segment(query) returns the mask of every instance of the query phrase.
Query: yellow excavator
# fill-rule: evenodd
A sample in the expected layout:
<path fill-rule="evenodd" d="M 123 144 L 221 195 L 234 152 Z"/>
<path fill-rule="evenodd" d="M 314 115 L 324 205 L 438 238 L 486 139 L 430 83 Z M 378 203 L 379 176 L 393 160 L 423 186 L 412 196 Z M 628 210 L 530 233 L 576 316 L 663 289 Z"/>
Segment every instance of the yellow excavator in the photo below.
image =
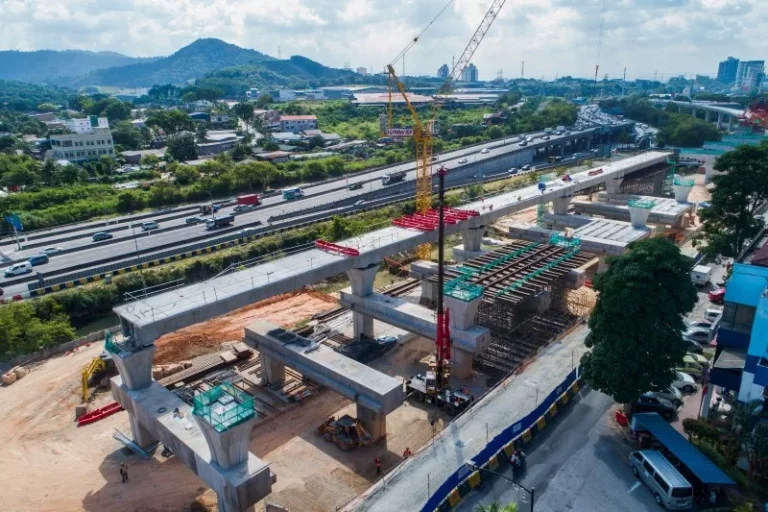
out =
<path fill-rule="evenodd" d="M 348 415 L 344 415 L 337 419 L 332 416 L 320 425 L 317 429 L 318 434 L 323 436 L 325 441 L 335 443 L 343 451 L 364 447 L 374 441 L 372 437 L 363 426 L 359 420 Z"/>
<path fill-rule="evenodd" d="M 89 383 L 96 378 L 100 378 L 104 375 L 111 371 L 113 372 L 115 368 L 114 363 L 110 355 L 106 351 L 99 356 L 94 358 L 83 368 L 81 376 L 82 380 L 81 384 L 82 388 L 82 402 L 87 403 L 90 397 L 89 390 Z"/>

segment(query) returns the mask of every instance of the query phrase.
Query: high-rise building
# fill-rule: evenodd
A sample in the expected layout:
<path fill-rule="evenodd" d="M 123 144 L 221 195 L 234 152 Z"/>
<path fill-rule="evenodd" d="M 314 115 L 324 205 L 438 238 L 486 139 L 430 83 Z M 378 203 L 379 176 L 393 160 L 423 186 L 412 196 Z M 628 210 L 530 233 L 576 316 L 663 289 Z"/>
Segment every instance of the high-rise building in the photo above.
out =
<path fill-rule="evenodd" d="M 438 69 L 437 73 L 437 77 L 440 78 L 447 78 L 450 71 L 447 65 L 448 64 L 444 64 Z"/>
<path fill-rule="evenodd" d="M 755 90 L 759 85 L 760 76 L 764 71 L 764 61 L 760 60 L 761 61 L 754 60 L 756 61 L 740 61 L 737 68 L 735 83 L 736 89 L 743 92 L 750 92 Z"/>
<path fill-rule="evenodd" d="M 358 67 L 356 70 L 357 73 L 364 76 L 368 74 L 367 69 L 364 67 Z"/>
<path fill-rule="evenodd" d="M 731 84 L 735 82 L 737 71 L 739 64 L 739 59 L 729 56 L 726 60 L 719 63 L 717 78 L 718 81 L 724 84 Z"/>
<path fill-rule="evenodd" d="M 461 80 L 465 82 L 478 82 L 478 71 L 477 67 L 473 64 L 469 64 L 463 71 L 461 76 Z"/>

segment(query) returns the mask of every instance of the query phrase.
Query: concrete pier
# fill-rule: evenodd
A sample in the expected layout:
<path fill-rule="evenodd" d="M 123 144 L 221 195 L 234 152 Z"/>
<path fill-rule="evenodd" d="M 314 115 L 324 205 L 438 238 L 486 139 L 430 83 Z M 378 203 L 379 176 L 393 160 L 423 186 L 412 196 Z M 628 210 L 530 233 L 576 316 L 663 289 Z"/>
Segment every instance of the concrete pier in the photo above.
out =
<path fill-rule="evenodd" d="M 476 326 L 476 319 L 482 296 L 480 296 L 471 301 L 466 301 L 450 296 L 444 296 L 445 305 L 449 312 L 449 324 L 452 332 L 455 330 L 469 330 Z M 476 344 L 473 348 L 466 343 L 453 345 L 454 350 L 453 357 L 453 372 L 455 376 L 461 379 L 471 378 L 472 374 L 472 360 L 475 353 L 482 352 L 485 348 L 484 339 L 480 338 L 475 340 Z"/>
<path fill-rule="evenodd" d="M 634 201 L 636 202 L 629 201 L 628 208 L 630 216 L 630 221 L 633 228 L 638 229 L 644 229 L 647 225 L 647 220 L 650 214 L 651 210 L 655 203 L 651 201 L 644 203 L 641 201 Z"/>
<path fill-rule="evenodd" d="M 482 238 L 485 232 L 485 225 L 479 225 L 481 226 L 461 228 L 461 232 L 463 244 L 458 245 L 453 248 L 453 259 L 460 262 L 467 261 L 483 254 L 482 247 Z"/>
<path fill-rule="evenodd" d="M 311 380 L 336 392 L 358 404 L 358 417 L 369 432 L 377 439 L 386 433 L 386 425 L 385 416 L 401 405 L 404 399 L 403 383 L 399 380 L 388 376 L 368 366 L 353 360 L 327 347 L 265 321 L 258 321 L 245 328 L 245 343 L 271 359 L 279 360 Z"/>
<path fill-rule="evenodd" d="M 285 366 L 283 362 L 266 354 L 260 354 L 260 356 L 263 373 L 267 383 L 271 385 L 279 385 L 283 383 L 285 379 Z"/>
<path fill-rule="evenodd" d="M 679 203 L 684 204 L 688 202 L 688 196 L 694 185 L 694 181 L 693 178 L 686 178 L 675 176 L 673 184 L 673 189 L 675 196 L 675 200 Z"/>
<path fill-rule="evenodd" d="M 156 348 L 152 345 L 137 348 L 127 345 L 124 347 L 118 345 L 119 349 L 115 352 L 110 351 L 116 366 L 126 385 L 129 389 L 136 390 L 147 388 L 152 382 L 152 363 Z"/>
<path fill-rule="evenodd" d="M 620 188 L 623 182 L 623 178 L 616 177 L 612 177 L 607 179 L 605 183 L 606 191 L 609 194 L 619 194 Z"/>
<path fill-rule="evenodd" d="M 379 263 L 375 263 L 363 268 L 354 268 L 346 271 L 351 283 L 352 292 L 357 296 L 364 297 L 373 293 L 373 287 L 375 276 L 379 269 Z M 353 311 L 353 335 L 355 340 L 360 340 L 362 336 L 372 339 L 374 338 L 373 318 L 364 315 Z"/>
<path fill-rule="evenodd" d="M 436 291 L 437 287 L 436 283 L 430 280 L 429 278 L 438 274 L 438 263 L 426 260 L 421 260 L 411 263 L 409 274 L 410 277 L 421 280 L 421 303 L 431 304 L 436 300 L 437 296 Z"/>
<path fill-rule="evenodd" d="M 562 197 L 554 199 L 552 203 L 553 203 L 553 207 L 555 215 L 567 215 L 570 207 L 571 196 L 565 196 L 567 197 Z"/>

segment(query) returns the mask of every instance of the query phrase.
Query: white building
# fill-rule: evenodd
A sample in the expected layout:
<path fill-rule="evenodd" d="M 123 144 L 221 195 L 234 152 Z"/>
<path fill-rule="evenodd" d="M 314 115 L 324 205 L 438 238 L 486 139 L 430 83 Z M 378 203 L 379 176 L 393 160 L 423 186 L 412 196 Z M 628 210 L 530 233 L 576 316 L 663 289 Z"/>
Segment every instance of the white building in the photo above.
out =
<path fill-rule="evenodd" d="M 361 75 L 366 76 L 368 73 L 367 69 L 364 67 L 358 67 L 356 70 L 357 73 Z"/>
<path fill-rule="evenodd" d="M 71 133 L 56 135 L 50 135 L 51 148 L 51 157 L 55 160 L 66 160 L 72 162 L 80 162 L 97 159 L 103 156 L 115 156 L 114 145 L 107 119 L 94 116 L 88 118 L 80 119 L 71 119 L 66 121 L 66 127 Z"/>
<path fill-rule="evenodd" d="M 65 125 L 67 130 L 79 134 L 90 133 L 95 128 L 109 128 L 108 122 L 107 118 L 101 118 L 97 116 L 90 116 L 86 118 L 72 119 L 66 120 Z"/>
<path fill-rule="evenodd" d="M 735 86 L 738 91 L 746 92 L 750 92 L 759 86 L 759 80 L 764 71 L 764 61 L 740 61 L 737 68 Z"/>
<path fill-rule="evenodd" d="M 280 117 L 280 130 L 283 132 L 292 132 L 296 133 L 312 129 L 317 129 L 318 125 L 316 115 L 285 115 Z"/>

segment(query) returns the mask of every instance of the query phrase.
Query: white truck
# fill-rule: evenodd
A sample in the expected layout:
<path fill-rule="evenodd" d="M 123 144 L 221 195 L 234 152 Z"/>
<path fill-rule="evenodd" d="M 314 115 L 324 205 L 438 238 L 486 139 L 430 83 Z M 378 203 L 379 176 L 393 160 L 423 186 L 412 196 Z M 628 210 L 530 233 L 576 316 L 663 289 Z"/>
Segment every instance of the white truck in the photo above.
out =
<path fill-rule="evenodd" d="M 696 265 L 691 272 L 691 280 L 695 285 L 699 286 L 703 286 L 707 284 L 710 280 L 712 272 L 712 268 L 708 266 L 700 265 Z"/>
<path fill-rule="evenodd" d="M 565 127 L 561 125 L 556 127 L 556 134 L 559 135 L 563 134 L 565 131 Z"/>
<path fill-rule="evenodd" d="M 552 134 L 553 130 L 554 129 L 547 127 L 549 128 L 545 128 L 544 132 L 546 133 L 544 134 L 550 135 L 548 134 Z"/>

